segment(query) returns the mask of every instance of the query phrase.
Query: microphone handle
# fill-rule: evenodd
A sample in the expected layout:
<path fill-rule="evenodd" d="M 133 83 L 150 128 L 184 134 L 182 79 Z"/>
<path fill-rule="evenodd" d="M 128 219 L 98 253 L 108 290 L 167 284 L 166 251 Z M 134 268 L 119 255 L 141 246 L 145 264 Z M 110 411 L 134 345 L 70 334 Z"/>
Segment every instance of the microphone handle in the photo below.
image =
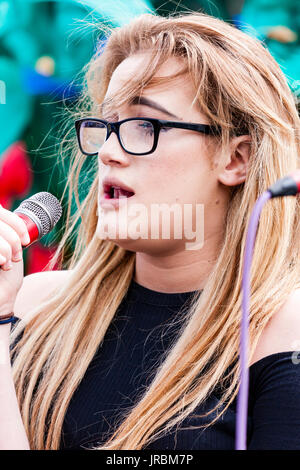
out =
<path fill-rule="evenodd" d="M 23 248 L 27 248 L 29 246 L 34 242 L 40 238 L 40 236 L 37 225 L 26 215 L 22 213 L 21 213 L 16 210 L 16 211 L 13 212 L 15 213 L 25 222 L 29 235 L 30 239 L 30 243 L 23 247 Z"/>

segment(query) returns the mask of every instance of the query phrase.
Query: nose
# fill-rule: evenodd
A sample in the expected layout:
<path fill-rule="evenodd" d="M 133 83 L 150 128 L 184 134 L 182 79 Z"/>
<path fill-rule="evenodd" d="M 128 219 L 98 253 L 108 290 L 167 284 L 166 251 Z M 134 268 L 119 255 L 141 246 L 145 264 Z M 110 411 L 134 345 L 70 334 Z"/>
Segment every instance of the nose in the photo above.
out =
<path fill-rule="evenodd" d="M 127 154 L 122 148 L 118 140 L 118 138 L 115 132 L 112 132 L 106 141 L 102 145 L 98 152 L 98 157 L 101 164 L 101 162 L 106 165 L 119 166 L 128 166 L 130 163 L 130 154 Z"/>

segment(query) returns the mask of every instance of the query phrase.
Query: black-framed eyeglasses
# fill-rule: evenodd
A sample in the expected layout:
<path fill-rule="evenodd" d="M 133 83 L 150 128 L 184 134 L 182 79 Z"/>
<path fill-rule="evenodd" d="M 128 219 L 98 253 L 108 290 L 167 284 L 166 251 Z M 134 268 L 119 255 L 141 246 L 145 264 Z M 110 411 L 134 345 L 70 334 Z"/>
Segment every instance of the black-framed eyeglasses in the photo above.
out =
<path fill-rule="evenodd" d="M 220 135 L 220 128 L 205 124 L 178 122 L 149 118 L 144 118 L 129 118 L 116 122 L 112 122 L 96 118 L 83 118 L 75 121 L 75 125 L 79 148 L 83 154 L 91 156 L 97 155 L 101 147 L 113 132 L 117 135 L 119 143 L 124 151 L 133 155 L 146 155 L 155 151 L 158 143 L 158 138 L 161 131 L 166 131 L 171 128 L 187 129 L 209 135 Z"/>

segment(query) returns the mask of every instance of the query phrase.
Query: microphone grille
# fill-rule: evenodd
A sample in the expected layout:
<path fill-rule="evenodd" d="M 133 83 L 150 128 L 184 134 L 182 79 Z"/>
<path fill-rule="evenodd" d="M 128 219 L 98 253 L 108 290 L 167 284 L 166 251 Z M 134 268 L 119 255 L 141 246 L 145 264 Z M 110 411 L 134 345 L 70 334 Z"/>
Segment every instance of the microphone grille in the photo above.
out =
<path fill-rule="evenodd" d="M 50 193 L 46 192 L 40 192 L 35 194 L 29 198 L 23 201 L 14 212 L 22 213 L 33 219 L 36 223 L 38 227 L 40 238 L 50 232 L 59 220 L 62 214 L 62 208 L 60 203 L 56 197 Z"/>

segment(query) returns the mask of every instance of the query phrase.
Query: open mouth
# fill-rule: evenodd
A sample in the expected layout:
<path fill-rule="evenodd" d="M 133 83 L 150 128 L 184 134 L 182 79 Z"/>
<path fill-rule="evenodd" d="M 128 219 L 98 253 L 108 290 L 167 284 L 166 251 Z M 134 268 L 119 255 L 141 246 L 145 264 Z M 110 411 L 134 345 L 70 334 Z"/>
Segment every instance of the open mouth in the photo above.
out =
<path fill-rule="evenodd" d="M 118 186 L 115 186 L 107 184 L 108 185 L 104 185 L 104 198 L 107 199 L 117 199 L 126 197 L 127 198 L 131 197 L 136 193 L 129 191 L 128 191 Z"/>

